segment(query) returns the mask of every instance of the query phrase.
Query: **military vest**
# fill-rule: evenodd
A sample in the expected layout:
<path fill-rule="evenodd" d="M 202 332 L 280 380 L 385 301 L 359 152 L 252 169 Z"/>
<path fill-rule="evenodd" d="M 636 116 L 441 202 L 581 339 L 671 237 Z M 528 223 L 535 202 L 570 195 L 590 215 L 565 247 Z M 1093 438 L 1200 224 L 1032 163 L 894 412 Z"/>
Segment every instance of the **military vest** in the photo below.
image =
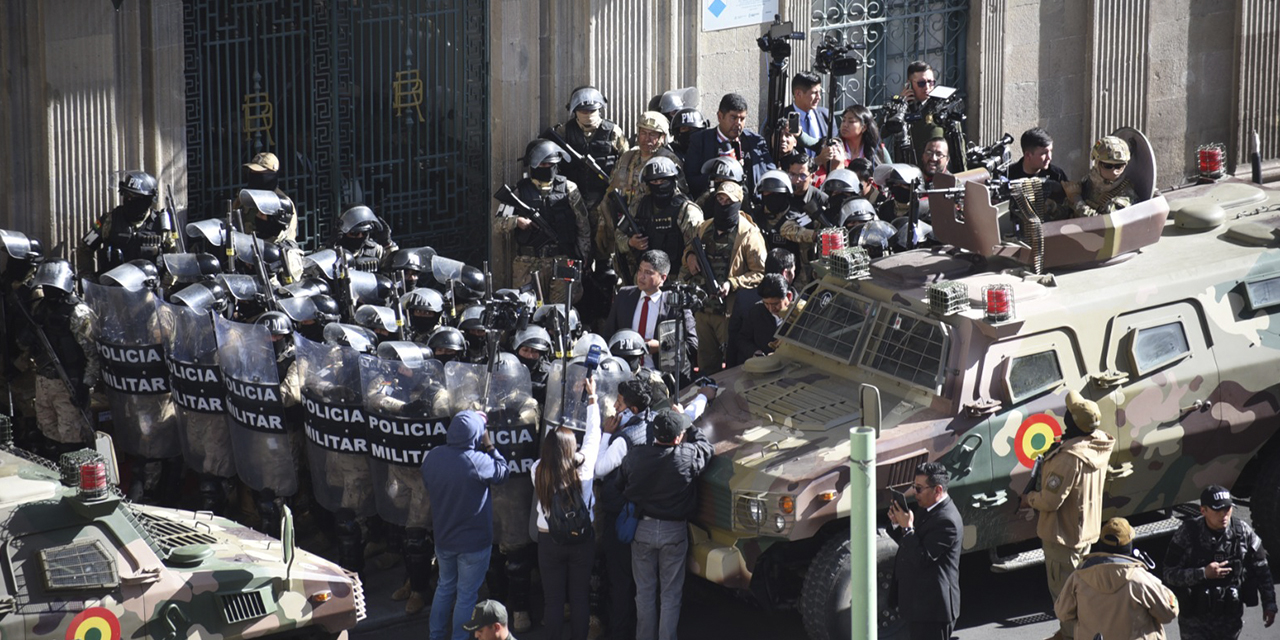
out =
<path fill-rule="evenodd" d="M 83 304 L 78 297 L 73 296 L 61 303 L 56 303 L 46 299 L 41 301 L 40 306 L 34 311 L 34 318 L 40 326 L 53 352 L 48 352 L 43 343 L 37 340 L 38 347 L 36 359 L 37 371 L 45 378 L 57 380 L 59 376 L 56 362 L 60 363 L 68 378 L 74 383 L 82 380 L 86 369 L 87 357 L 71 326 L 72 315 L 77 305 Z"/>
<path fill-rule="evenodd" d="M 592 156 L 606 174 L 611 174 L 619 158 L 613 141 L 616 124 L 608 120 L 602 120 L 599 126 L 588 137 L 582 129 L 576 119 L 572 119 L 564 124 L 565 140 L 577 151 Z M 579 173 L 578 169 L 582 172 L 582 180 L 574 178 L 575 182 L 581 187 L 594 182 L 593 178 L 589 180 L 590 171 L 584 167 L 575 169 L 575 176 Z"/>
<path fill-rule="evenodd" d="M 578 255 L 577 240 L 577 219 L 569 200 L 567 180 L 564 176 L 557 175 L 552 181 L 550 189 L 544 192 L 530 179 L 521 180 L 517 186 L 518 194 L 521 200 L 533 207 L 538 208 L 541 214 L 556 232 L 555 246 L 549 255 L 563 255 L 578 259 L 585 257 Z M 547 247 L 553 242 L 535 223 L 525 230 L 519 230 L 516 235 L 516 240 L 520 245 L 540 249 Z"/>
<path fill-rule="evenodd" d="M 685 240 L 679 221 L 680 214 L 689 199 L 682 194 L 677 194 L 668 201 L 667 206 L 658 206 L 653 195 L 646 196 L 640 200 L 637 209 L 637 223 L 644 227 L 650 248 L 664 251 L 669 256 L 678 257 L 684 252 Z"/>
<path fill-rule="evenodd" d="M 106 270 L 136 259 L 154 259 L 161 254 L 162 231 L 159 217 L 150 211 L 140 224 L 135 225 L 130 223 L 122 206 L 112 210 L 110 214 L 110 227 L 104 245 L 105 258 L 99 268 Z"/>

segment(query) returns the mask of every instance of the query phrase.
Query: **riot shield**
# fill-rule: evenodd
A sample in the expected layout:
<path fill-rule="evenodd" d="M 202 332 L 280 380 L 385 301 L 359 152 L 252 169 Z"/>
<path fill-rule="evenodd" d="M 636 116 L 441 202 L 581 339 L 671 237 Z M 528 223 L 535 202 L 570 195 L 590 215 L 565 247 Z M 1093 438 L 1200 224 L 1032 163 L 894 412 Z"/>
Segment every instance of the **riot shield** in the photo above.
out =
<path fill-rule="evenodd" d="M 299 336 L 296 340 L 296 359 L 301 377 L 307 455 L 315 499 L 322 507 L 334 513 L 346 508 L 356 517 L 368 516 L 375 512 L 368 454 L 368 423 L 364 413 L 359 352 L 350 347 L 316 343 Z"/>
<path fill-rule="evenodd" d="M 294 494 L 298 489 L 297 464 L 299 454 L 295 449 L 286 426 L 285 409 L 275 353 L 270 334 L 265 326 L 235 322 L 216 316 L 215 321 L 220 366 L 227 386 L 227 407 L 231 422 L 231 434 L 236 470 L 243 482 L 256 491 L 270 490 L 277 496 L 286 497 Z"/>
<path fill-rule="evenodd" d="M 554 362 L 548 380 L 546 405 L 543 416 L 544 432 L 556 427 L 563 426 L 585 434 L 586 400 L 584 393 L 584 383 L 589 374 L 595 376 L 597 401 L 603 419 L 612 413 L 617 394 L 618 384 L 632 376 L 628 367 L 602 366 L 592 373 L 588 369 L 581 358 L 576 358 L 570 364 L 568 370 L 568 393 L 562 409 L 562 399 L 564 359 Z"/>
<path fill-rule="evenodd" d="M 115 427 L 114 439 L 117 446 L 126 453 L 148 459 L 161 459 L 179 456 L 180 448 L 175 407 L 170 393 L 169 372 L 166 366 L 162 334 L 157 313 L 157 299 L 152 291 L 144 289 L 136 291 L 84 282 L 85 302 L 97 313 L 100 328 L 97 340 L 102 366 L 102 379 L 105 384 Z"/>
<path fill-rule="evenodd" d="M 377 514 L 387 522 L 411 528 L 426 528 L 429 523 L 429 504 L 420 469 L 423 460 L 430 449 L 445 444 L 449 422 L 449 394 L 445 388 L 443 364 L 435 360 L 426 360 L 415 367 L 397 360 L 388 360 L 366 355 L 360 357 L 360 364 L 364 406 L 368 425 L 369 455 Z"/>
<path fill-rule="evenodd" d="M 183 457 L 188 467 L 198 473 L 227 478 L 234 476 L 235 471 L 226 401 L 226 388 L 217 359 L 217 342 L 212 319 L 208 310 L 161 302 L 159 312 L 165 343 L 171 387 L 171 396 L 175 404 L 178 434 Z"/>

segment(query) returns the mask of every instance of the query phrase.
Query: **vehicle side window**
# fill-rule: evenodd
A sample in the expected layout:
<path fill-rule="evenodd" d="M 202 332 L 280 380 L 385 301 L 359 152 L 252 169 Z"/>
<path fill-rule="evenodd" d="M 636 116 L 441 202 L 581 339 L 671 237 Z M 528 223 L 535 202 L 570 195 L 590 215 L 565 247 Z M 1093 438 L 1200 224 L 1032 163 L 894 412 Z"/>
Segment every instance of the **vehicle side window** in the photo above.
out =
<path fill-rule="evenodd" d="M 1016 404 L 1043 391 L 1056 387 L 1064 381 L 1056 350 L 1048 350 L 1042 352 L 1013 358 L 1008 375 L 1009 387 L 1012 401 Z"/>
<path fill-rule="evenodd" d="M 1280 276 L 1245 283 L 1245 292 L 1251 309 L 1256 310 L 1280 304 Z"/>
<path fill-rule="evenodd" d="M 1182 358 L 1190 353 L 1186 332 L 1180 321 L 1155 326 L 1137 329 L 1133 338 L 1130 354 L 1131 360 L 1138 375 L 1144 375 L 1158 368 Z"/>

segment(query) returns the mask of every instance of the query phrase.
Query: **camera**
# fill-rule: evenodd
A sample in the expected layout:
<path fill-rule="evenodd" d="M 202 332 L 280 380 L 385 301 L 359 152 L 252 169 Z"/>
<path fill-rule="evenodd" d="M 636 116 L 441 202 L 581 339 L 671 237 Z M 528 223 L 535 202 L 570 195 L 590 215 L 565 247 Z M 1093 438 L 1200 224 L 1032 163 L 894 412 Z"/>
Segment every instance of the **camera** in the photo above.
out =
<path fill-rule="evenodd" d="M 775 14 L 775 18 L 768 32 L 756 40 L 761 51 L 768 53 L 776 60 L 781 60 L 790 57 L 792 50 L 789 40 L 804 40 L 806 36 L 804 32 L 795 31 L 793 22 L 782 22 L 779 15 Z"/>
<path fill-rule="evenodd" d="M 486 300 L 482 321 L 483 325 L 490 330 L 503 332 L 520 330 L 527 326 L 529 321 L 529 310 L 527 306 L 515 301 L 503 299 Z"/>
<path fill-rule="evenodd" d="M 835 76 L 846 75 L 857 73 L 861 66 L 861 59 L 852 53 L 857 50 L 865 50 L 865 43 L 845 43 L 840 33 L 836 31 L 835 35 L 828 35 L 816 49 L 813 62 L 813 69 L 819 73 L 828 73 Z"/>
<path fill-rule="evenodd" d="M 694 312 L 702 309 L 707 295 L 700 287 L 687 283 L 669 283 L 665 289 L 665 303 L 677 309 L 688 309 Z"/>
<path fill-rule="evenodd" d="M 970 168 L 982 167 L 993 176 L 1002 173 L 1007 168 L 1011 161 L 1011 154 L 1008 147 L 1013 143 L 1013 137 L 1006 132 L 1001 139 L 986 147 L 980 147 L 976 144 L 971 144 L 965 153 L 966 165 Z"/>

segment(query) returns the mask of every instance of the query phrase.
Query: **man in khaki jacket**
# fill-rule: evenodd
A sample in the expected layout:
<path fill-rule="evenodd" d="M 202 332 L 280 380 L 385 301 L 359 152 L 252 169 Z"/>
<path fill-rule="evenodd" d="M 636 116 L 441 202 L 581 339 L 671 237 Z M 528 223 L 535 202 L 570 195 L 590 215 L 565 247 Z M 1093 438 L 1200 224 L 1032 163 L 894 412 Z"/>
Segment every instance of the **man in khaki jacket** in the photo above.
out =
<path fill-rule="evenodd" d="M 695 314 L 698 342 L 698 365 L 702 374 L 707 375 L 719 371 L 723 365 L 728 337 L 728 319 L 734 307 L 737 291 L 757 286 L 763 278 L 767 251 L 762 233 L 749 217 L 740 212 L 744 192 L 742 186 L 733 182 L 721 182 L 716 188 L 715 197 L 709 206 L 709 218 L 699 226 L 685 251 L 680 280 L 696 282 L 708 294 L 703 308 Z M 713 291 L 702 273 L 693 243 L 699 240 L 702 244 L 719 288 Z"/>
<path fill-rule="evenodd" d="M 1044 454 L 1038 489 L 1022 495 L 1022 506 L 1034 509 L 1038 514 L 1037 534 L 1042 541 L 1048 585 L 1052 598 L 1057 599 L 1067 579 L 1099 536 L 1101 521 L 1102 497 L 1108 460 L 1115 443 L 1114 437 L 1100 430 L 1101 414 L 1097 404 L 1073 390 L 1067 394 L 1065 426 L 1061 441 Z M 1054 637 L 1073 638 L 1073 622 L 1062 621 L 1060 630 Z"/>
<path fill-rule="evenodd" d="M 1075 638 L 1091 640 L 1099 634 L 1104 638 L 1122 638 L 1139 640 L 1163 640 L 1166 636 L 1163 625 L 1171 622 L 1179 613 L 1178 602 L 1173 592 L 1148 570 L 1150 560 L 1132 547 L 1134 531 L 1125 518 L 1112 518 L 1103 525 L 1096 552 L 1085 557 L 1083 563 L 1067 580 L 1055 605 L 1055 611 L 1060 620 L 1075 622 Z"/>

